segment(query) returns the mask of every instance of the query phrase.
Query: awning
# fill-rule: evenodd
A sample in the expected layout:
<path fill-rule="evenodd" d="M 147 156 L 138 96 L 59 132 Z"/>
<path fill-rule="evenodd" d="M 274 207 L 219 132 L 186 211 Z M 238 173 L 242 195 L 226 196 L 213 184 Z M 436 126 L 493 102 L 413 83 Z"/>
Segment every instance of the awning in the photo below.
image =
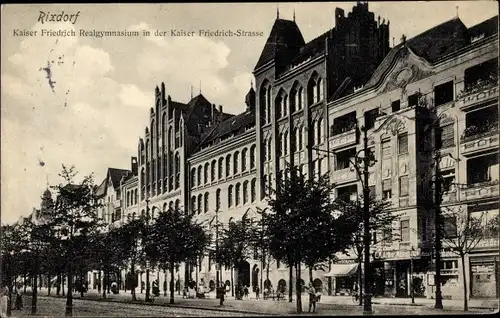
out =
<path fill-rule="evenodd" d="M 327 274 L 325 274 L 326 277 L 345 276 L 350 276 L 357 272 L 358 267 L 358 263 L 352 263 L 350 264 L 332 264 L 331 267 L 331 271 Z"/>

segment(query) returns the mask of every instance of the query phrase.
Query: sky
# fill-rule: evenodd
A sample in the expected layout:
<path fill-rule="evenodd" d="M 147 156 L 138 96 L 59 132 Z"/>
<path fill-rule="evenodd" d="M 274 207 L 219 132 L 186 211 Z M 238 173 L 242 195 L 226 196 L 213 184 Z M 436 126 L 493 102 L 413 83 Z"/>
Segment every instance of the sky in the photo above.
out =
<path fill-rule="evenodd" d="M 193 91 L 195 95 L 201 92 L 212 103 L 223 106 L 225 112 L 239 113 L 245 110 L 244 99 L 253 78 L 252 72 L 279 10 L 280 18 L 292 20 L 294 10 L 295 18 L 306 42 L 320 35 L 334 26 L 334 11 L 337 6 L 349 13 L 356 2 L 304 3 L 283 3 L 181 4 L 102 4 L 80 5 L 1 5 L 1 224 L 11 223 L 31 213 L 34 207 L 39 208 L 41 195 L 47 186 L 60 183 L 61 164 L 77 167 L 80 177 L 93 173 L 97 184 L 103 180 L 109 167 L 130 169 L 130 156 L 137 156 L 137 144 L 148 122 L 149 108 L 154 106 L 154 88 L 164 82 L 168 93 L 174 101 L 188 102 Z M 398 44 L 403 34 L 410 38 L 457 15 L 468 28 L 499 13 L 497 1 L 438 1 L 432 2 L 375 2 L 369 4 L 369 9 L 383 19 L 390 21 L 390 37 Z M 154 36 L 156 30 L 168 31 L 174 30 L 240 30 L 262 32 L 263 36 L 250 37 Z M 90 31 L 151 30 L 152 37 L 105 37 L 79 36 L 80 29 Z M 53 14 L 79 14 L 77 19 L 64 22 L 39 21 L 40 11 Z M 76 37 L 53 37 L 40 35 L 41 29 L 54 30 L 76 30 Z M 38 31 L 36 36 L 14 35 L 24 31 Z"/>

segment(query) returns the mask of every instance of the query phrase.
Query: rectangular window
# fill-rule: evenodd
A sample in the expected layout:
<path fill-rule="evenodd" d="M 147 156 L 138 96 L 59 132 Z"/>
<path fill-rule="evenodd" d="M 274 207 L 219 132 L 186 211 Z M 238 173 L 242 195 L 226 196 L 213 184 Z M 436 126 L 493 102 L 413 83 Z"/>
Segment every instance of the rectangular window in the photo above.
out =
<path fill-rule="evenodd" d="M 453 238 L 457 237 L 457 227 L 456 218 L 454 217 L 444 217 L 443 220 L 443 228 L 444 234 L 446 238 Z"/>
<path fill-rule="evenodd" d="M 375 198 L 376 196 L 376 189 L 375 185 L 371 185 L 373 186 L 369 186 L 370 196 L 371 198 Z"/>
<path fill-rule="evenodd" d="M 367 130 L 371 129 L 375 126 L 375 122 L 377 118 L 379 115 L 379 109 L 377 108 L 366 112 L 365 114 L 364 112 L 364 117 L 365 127 Z"/>
<path fill-rule="evenodd" d="M 409 220 L 403 220 L 401 221 L 400 222 L 400 229 L 401 241 L 404 242 L 409 242 L 410 240 L 410 233 Z"/>
<path fill-rule="evenodd" d="M 436 149 L 448 148 L 451 147 L 455 146 L 455 142 L 454 138 L 455 134 L 454 128 L 454 124 L 451 124 L 437 128 L 435 136 L 436 138 L 435 142 L 436 144 Z"/>
<path fill-rule="evenodd" d="M 396 100 L 391 103 L 391 106 L 392 112 L 396 112 L 400 110 L 400 100 Z"/>
<path fill-rule="evenodd" d="M 454 190 L 455 172 L 454 170 L 448 170 L 446 171 L 442 171 L 441 174 L 443 178 L 443 184 L 442 182 L 443 187 L 443 191 L 449 192 L 450 191 Z"/>
<path fill-rule="evenodd" d="M 336 153 L 336 161 L 335 170 L 340 170 L 349 168 L 350 164 L 350 160 L 351 162 L 353 160 L 356 153 L 356 149 L 355 148 L 351 148 L 351 149 Z"/>
<path fill-rule="evenodd" d="M 400 177 L 400 197 L 407 196 L 408 196 L 409 192 L 409 180 L 408 176 L 404 176 Z"/>
<path fill-rule="evenodd" d="M 419 93 L 414 93 L 414 94 L 408 97 L 408 105 L 409 107 L 416 106 L 418 105 L 418 101 Z"/>
<path fill-rule="evenodd" d="M 408 153 L 408 134 L 405 133 L 398 136 L 398 153 L 399 155 Z"/>
<path fill-rule="evenodd" d="M 391 179 L 387 179 L 382 181 L 382 198 L 385 200 L 391 199 L 392 195 L 392 183 Z"/>
<path fill-rule="evenodd" d="M 454 85 L 453 81 L 450 81 L 443 84 L 434 87 L 434 96 L 435 106 L 437 106 L 453 101 L 454 97 Z"/>
<path fill-rule="evenodd" d="M 389 138 L 388 140 L 386 140 L 382 141 L 382 157 L 385 158 L 391 158 L 391 142 Z"/>

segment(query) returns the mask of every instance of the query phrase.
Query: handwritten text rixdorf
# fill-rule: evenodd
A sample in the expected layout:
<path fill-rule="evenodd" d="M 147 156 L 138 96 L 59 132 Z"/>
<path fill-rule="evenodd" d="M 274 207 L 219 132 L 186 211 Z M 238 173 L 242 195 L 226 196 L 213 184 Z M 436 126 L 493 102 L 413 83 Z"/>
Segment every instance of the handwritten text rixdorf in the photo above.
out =
<path fill-rule="evenodd" d="M 80 12 L 79 10 L 76 14 L 70 14 L 63 11 L 59 13 L 55 13 L 55 14 L 50 12 L 40 11 L 39 16 L 37 21 L 42 23 L 43 24 L 47 22 L 69 22 L 73 24 L 75 24 L 79 16 Z"/>

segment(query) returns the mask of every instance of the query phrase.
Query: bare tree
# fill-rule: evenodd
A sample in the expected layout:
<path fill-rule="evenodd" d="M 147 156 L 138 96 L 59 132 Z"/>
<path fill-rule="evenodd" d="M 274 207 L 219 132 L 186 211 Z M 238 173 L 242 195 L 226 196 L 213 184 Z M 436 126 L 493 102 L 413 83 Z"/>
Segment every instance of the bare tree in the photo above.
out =
<path fill-rule="evenodd" d="M 462 264 L 462 269 L 464 300 L 464 311 L 468 311 L 468 306 L 467 283 L 465 273 L 465 256 L 471 253 L 483 239 L 491 237 L 496 233 L 498 234 L 498 217 L 489 219 L 487 213 L 483 212 L 471 212 L 461 207 L 446 207 L 442 208 L 442 214 L 443 216 L 440 229 L 443 245 L 450 247 L 453 252 L 460 257 Z M 440 264 L 436 264 L 438 267 Z"/>

